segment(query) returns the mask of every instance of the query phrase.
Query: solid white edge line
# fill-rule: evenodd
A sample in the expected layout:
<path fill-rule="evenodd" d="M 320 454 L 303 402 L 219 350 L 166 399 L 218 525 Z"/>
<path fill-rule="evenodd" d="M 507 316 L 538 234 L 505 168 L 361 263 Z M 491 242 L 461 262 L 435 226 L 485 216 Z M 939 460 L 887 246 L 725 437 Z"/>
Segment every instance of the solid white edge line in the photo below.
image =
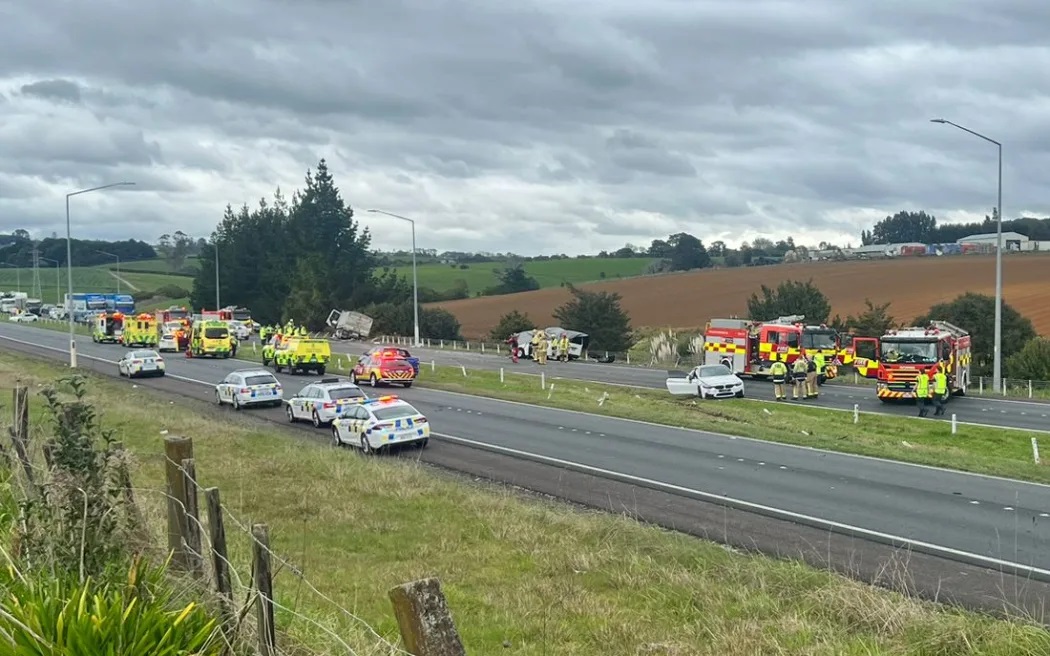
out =
<path fill-rule="evenodd" d="M 727 434 L 697 429 L 685 428 L 647 421 L 539 405 L 479 395 L 423 387 L 416 388 L 432 393 L 442 394 L 533 408 L 541 408 L 545 410 L 608 420 L 627 422 L 670 430 L 713 436 L 723 439 L 744 440 L 766 445 L 828 454 L 844 458 L 856 458 L 890 465 L 903 466 L 1020 485 L 1050 488 L 1050 484 L 1011 478 L 1002 476 L 973 472 L 926 464 L 909 462 L 874 456 L 836 451 L 822 448 Z M 957 422 L 958 424 L 985 428 L 1010 430 L 1033 433 L 1050 433 L 1046 431 L 992 425 L 969 422 Z M 0 339 L 4 339 L 29 346 L 63 353 L 67 350 L 0 335 Z M 175 379 L 215 387 L 213 383 L 165 373 Z M 900 416 L 883 413 L 860 411 L 861 413 L 876 416 Z M 112 364 L 117 362 L 95 357 L 77 356 Z M 572 381 L 608 385 L 599 381 L 581 381 L 577 379 L 567 379 Z M 848 412 L 853 410 L 820 407 L 819 409 Z M 744 399 L 756 403 L 769 403 L 750 399 Z"/>
<path fill-rule="evenodd" d="M 1050 579 L 1050 571 L 912 539 L 863 528 L 725 496 L 583 464 L 437 432 L 430 435 L 475 447 L 509 454 L 520 457 L 617 479 L 658 489 L 685 494 L 716 502 L 802 523 L 859 534 L 880 542 L 898 543 L 939 555 L 969 562 L 976 562 L 1001 568 L 1009 568 Z M 4 336 L 0 338 L 34 347 L 56 352 L 68 352 L 63 349 L 28 342 Z M 178 375 L 165 373 L 165 377 L 213 387 L 212 383 Z M 116 361 L 97 357 L 77 354 L 89 360 L 115 365 Z M 531 405 L 513 402 L 519 405 Z"/>
<path fill-rule="evenodd" d="M 901 544 L 936 555 L 983 565 L 1018 570 L 1050 580 L 1050 570 L 1044 569 L 942 546 L 926 542 L 811 516 L 725 496 L 583 464 L 437 432 L 432 432 L 431 436 L 484 449 L 491 450 L 566 468 L 615 479 L 657 489 L 696 497 L 713 502 L 753 511 L 775 517 L 824 528 L 861 535 L 891 546 Z"/>

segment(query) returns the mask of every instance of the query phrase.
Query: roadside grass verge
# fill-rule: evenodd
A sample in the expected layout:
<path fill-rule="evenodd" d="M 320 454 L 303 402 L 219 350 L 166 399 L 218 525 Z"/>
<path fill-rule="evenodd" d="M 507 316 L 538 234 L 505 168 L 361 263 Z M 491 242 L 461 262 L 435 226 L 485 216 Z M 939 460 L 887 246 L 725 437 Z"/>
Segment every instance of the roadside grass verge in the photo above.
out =
<path fill-rule="evenodd" d="M 950 422 L 861 412 L 856 425 L 850 412 L 749 399 L 705 401 L 672 398 L 666 391 L 606 385 L 547 376 L 547 390 L 541 390 L 539 376 L 507 371 L 501 384 L 498 372 L 467 369 L 467 377 L 459 367 L 421 365 L 419 386 L 597 414 L 812 447 L 1044 483 L 1050 483 L 1050 466 L 1034 463 L 1031 450 L 1031 437 L 1047 437 L 1043 434 L 959 424 L 957 434 L 951 435 Z"/>
<path fill-rule="evenodd" d="M 1050 632 L 1020 620 L 1006 621 L 913 599 L 789 561 L 733 553 L 717 545 L 603 513 L 581 511 L 492 486 L 469 485 L 410 462 L 363 458 L 246 418 L 161 396 L 89 373 L 90 399 L 102 412 L 102 420 L 136 457 L 133 475 L 138 494 L 157 536 L 164 532 L 162 431 L 194 437 L 198 478 L 203 486 L 220 486 L 227 509 L 242 521 L 269 523 L 274 550 L 347 613 L 309 593 L 286 567 L 275 581 L 276 601 L 323 624 L 361 654 L 376 654 L 376 640 L 350 612 L 392 641 L 397 632 L 385 591 L 395 584 L 425 576 L 440 576 L 468 653 L 601 655 L 651 653 L 728 656 L 782 653 L 833 654 L 978 654 L 1010 656 L 1048 653 Z M 33 386 L 69 374 L 62 366 L 0 352 L 0 385 L 6 392 L 19 379 Z M 322 653 L 345 653 L 319 627 L 285 612 L 278 613 L 278 630 Z M 247 541 L 228 519 L 231 557 L 242 580 L 247 580 Z M 33 393 L 34 423 L 40 419 L 41 399 Z"/>

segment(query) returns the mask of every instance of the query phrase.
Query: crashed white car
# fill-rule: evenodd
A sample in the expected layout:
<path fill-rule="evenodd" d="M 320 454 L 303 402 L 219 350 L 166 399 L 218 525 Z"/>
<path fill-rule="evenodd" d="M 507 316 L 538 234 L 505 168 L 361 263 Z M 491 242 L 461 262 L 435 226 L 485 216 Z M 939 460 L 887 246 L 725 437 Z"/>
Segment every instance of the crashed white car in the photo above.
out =
<path fill-rule="evenodd" d="M 744 382 L 724 364 L 700 365 L 687 373 L 675 371 L 670 371 L 666 384 L 668 392 L 676 396 L 698 396 L 703 399 L 712 398 L 744 398 Z"/>

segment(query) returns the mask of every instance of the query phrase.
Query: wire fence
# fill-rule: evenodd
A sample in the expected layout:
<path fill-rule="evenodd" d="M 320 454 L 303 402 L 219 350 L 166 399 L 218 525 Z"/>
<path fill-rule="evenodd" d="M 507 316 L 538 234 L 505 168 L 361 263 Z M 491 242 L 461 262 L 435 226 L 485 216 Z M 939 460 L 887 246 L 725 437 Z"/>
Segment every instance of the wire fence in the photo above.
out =
<path fill-rule="evenodd" d="M 270 543 L 268 525 L 242 519 L 221 502 L 219 488 L 202 485 L 198 480 L 191 437 L 164 436 L 165 488 L 134 487 L 130 474 L 130 457 L 119 442 L 115 444 L 120 493 L 138 520 L 138 532 L 148 544 L 153 542 L 142 508 L 158 504 L 166 507 L 169 571 L 174 584 L 193 597 L 213 600 L 221 622 L 214 638 L 225 643 L 228 653 L 237 653 L 237 647 L 255 643 L 255 651 L 265 656 L 280 656 L 309 653 L 385 656 L 461 656 L 465 653 L 438 579 L 423 579 L 396 586 L 388 591 L 400 634 L 401 644 L 379 633 L 371 624 L 332 598 L 306 577 L 293 559 L 278 552 Z M 5 457 L 9 464 L 19 462 L 24 489 L 46 486 L 55 474 L 51 466 L 40 463 L 49 460 L 42 445 L 35 449 L 28 430 L 29 398 L 27 387 L 18 384 L 13 391 L 13 423 L 8 432 L 15 458 Z M 297 644 L 285 635 L 294 622 L 309 624 L 325 642 L 323 646 Z M 273 585 L 279 574 L 286 572 L 295 582 L 296 602 L 290 605 L 277 600 Z M 298 610 L 302 589 L 314 596 L 321 611 L 309 615 Z M 247 564 L 229 553 L 250 554 Z M 348 623 L 352 629 L 348 635 L 339 625 Z M 142 503 L 145 497 L 156 499 L 156 503 Z M 331 618 L 341 618 L 348 622 L 336 623 Z M 13 466 L 10 475 L 19 477 Z"/>

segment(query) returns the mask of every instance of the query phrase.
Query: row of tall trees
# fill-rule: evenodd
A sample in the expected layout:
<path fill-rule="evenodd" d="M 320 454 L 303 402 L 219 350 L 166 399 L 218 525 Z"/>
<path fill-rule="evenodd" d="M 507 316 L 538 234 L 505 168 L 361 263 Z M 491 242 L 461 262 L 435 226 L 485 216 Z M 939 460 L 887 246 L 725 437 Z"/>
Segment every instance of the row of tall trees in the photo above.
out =
<path fill-rule="evenodd" d="M 129 240 L 113 241 L 73 239 L 70 244 L 74 266 L 92 266 L 110 264 L 115 264 L 115 258 L 102 253 L 110 253 L 120 258 L 121 262 L 127 262 L 150 259 L 157 257 L 155 249 L 147 243 L 133 239 Z M 33 263 L 33 249 L 38 249 L 41 257 L 60 262 L 63 267 L 66 263 L 67 239 L 54 236 L 34 241 L 26 230 L 18 229 L 7 235 L 0 236 L 0 243 L 5 262 L 21 267 L 31 267 Z"/>
<path fill-rule="evenodd" d="M 855 316 L 831 316 L 831 304 L 812 280 L 783 282 L 775 288 L 763 286 L 758 293 L 752 295 L 747 304 L 750 318 L 764 321 L 794 314 L 805 315 L 807 323 L 824 323 L 839 330 L 851 332 L 858 336 L 881 337 L 890 329 L 904 325 L 925 325 L 934 320 L 948 321 L 968 331 L 971 337 L 973 375 L 991 375 L 993 364 L 995 298 L 991 296 L 967 292 L 950 301 L 936 304 L 926 313 L 907 322 L 900 321 L 890 313 L 891 303 L 876 304 L 865 298 L 865 310 Z M 1038 337 L 1032 321 L 1004 301 L 1002 315 L 1002 348 L 1006 375 L 1013 378 L 1050 380 L 1050 346 Z"/>
<path fill-rule="evenodd" d="M 869 230 L 862 231 L 861 240 L 864 245 L 916 242 L 921 243 L 953 243 L 969 235 L 996 232 L 999 212 L 993 207 L 991 214 L 986 216 L 982 222 L 955 224 L 938 224 L 936 217 L 923 211 L 900 211 L 879 221 Z M 1021 218 L 1003 221 L 1003 232 L 1017 232 L 1037 241 L 1050 240 L 1050 218 Z"/>
<path fill-rule="evenodd" d="M 262 199 L 254 210 L 245 205 L 238 210 L 228 206 L 209 243 L 200 249 L 198 269 L 189 302 L 198 309 L 216 305 L 216 271 L 218 275 L 220 303 L 249 307 L 258 320 L 265 323 L 282 322 L 291 319 L 313 330 L 321 330 L 331 309 L 357 309 L 375 318 L 374 331 L 404 334 L 412 334 L 412 287 L 405 279 L 380 266 L 371 248 L 371 235 L 354 220 L 354 212 L 341 195 L 323 158 L 314 172 L 307 171 L 304 189 L 294 192 L 289 200 L 278 188 L 270 201 Z M 456 339 L 460 324 L 445 310 L 420 308 L 421 333 L 434 338 Z"/>

